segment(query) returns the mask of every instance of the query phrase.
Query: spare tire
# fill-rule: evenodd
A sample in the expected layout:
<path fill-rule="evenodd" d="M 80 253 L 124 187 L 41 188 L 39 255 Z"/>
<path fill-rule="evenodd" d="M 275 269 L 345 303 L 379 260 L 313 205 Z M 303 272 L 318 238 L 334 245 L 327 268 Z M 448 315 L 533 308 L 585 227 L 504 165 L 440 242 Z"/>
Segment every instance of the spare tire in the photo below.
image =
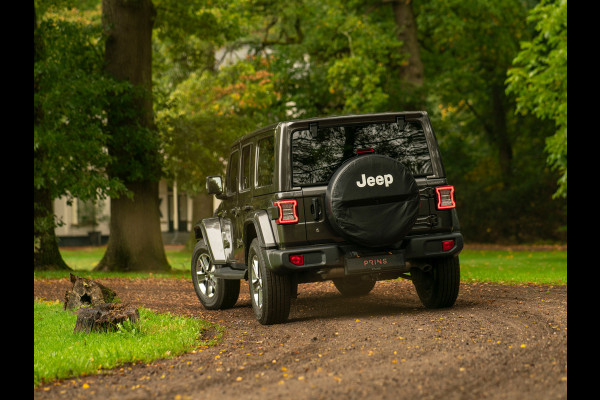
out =
<path fill-rule="evenodd" d="M 399 243 L 412 227 L 416 220 L 420 204 L 418 187 L 410 171 L 398 161 L 383 155 L 370 154 L 357 156 L 348 160 L 338 168 L 329 181 L 325 198 L 325 208 L 328 220 L 335 231 L 348 240 L 367 247 L 388 247 Z"/>

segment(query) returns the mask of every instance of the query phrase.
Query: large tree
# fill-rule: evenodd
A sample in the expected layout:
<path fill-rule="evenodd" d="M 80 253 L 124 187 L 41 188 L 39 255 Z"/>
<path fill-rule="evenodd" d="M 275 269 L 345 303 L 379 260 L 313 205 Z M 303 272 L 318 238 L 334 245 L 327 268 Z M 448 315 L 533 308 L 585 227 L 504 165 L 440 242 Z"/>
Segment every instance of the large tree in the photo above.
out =
<path fill-rule="evenodd" d="M 107 143 L 104 131 L 106 115 L 105 103 L 113 91 L 127 92 L 128 86 L 107 77 L 102 69 L 103 61 L 102 53 L 101 28 L 94 10 L 75 13 L 69 10 L 65 2 L 54 2 L 39 0 L 34 5 L 34 214 L 34 269 L 68 269 L 59 252 L 54 229 L 61 222 L 56 220 L 53 210 L 53 199 L 65 196 L 70 203 L 75 197 L 85 200 L 93 200 L 122 192 L 124 188 L 118 180 L 107 176 L 106 172 L 111 159 L 105 150 Z"/>
<path fill-rule="evenodd" d="M 170 269 L 164 250 L 160 227 L 158 193 L 158 183 L 161 173 L 161 165 L 158 135 L 154 125 L 152 103 L 152 49 L 151 45 L 152 29 L 156 12 L 151 0 L 102 0 L 102 17 L 106 38 L 105 55 L 106 71 L 117 79 L 131 83 L 138 89 L 132 97 L 115 93 L 109 109 L 108 121 L 110 136 L 107 150 L 116 160 L 109 170 L 109 174 L 122 180 L 129 191 L 129 196 L 111 197 L 110 235 L 106 253 L 95 270 L 153 271 Z M 134 117 L 120 113 L 123 108 L 137 110 Z"/>

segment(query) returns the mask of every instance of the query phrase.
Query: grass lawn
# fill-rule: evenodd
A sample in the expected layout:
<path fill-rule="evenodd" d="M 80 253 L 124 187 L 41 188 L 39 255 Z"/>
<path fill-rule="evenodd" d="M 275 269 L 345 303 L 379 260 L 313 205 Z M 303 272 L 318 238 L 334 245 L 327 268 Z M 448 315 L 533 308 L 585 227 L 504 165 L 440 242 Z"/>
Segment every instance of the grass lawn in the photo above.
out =
<path fill-rule="evenodd" d="M 460 255 L 461 273 L 461 282 L 492 282 L 508 284 L 522 284 L 567 285 L 567 251 L 511 251 L 489 250 L 463 250 Z"/>
<path fill-rule="evenodd" d="M 140 318 L 138 323 L 132 324 L 127 321 L 115 332 L 73 332 L 77 316 L 73 313 L 62 309 L 63 305 L 59 302 L 34 301 L 34 387 L 44 382 L 99 372 L 103 369 L 113 368 L 128 362 L 148 362 L 161 358 L 170 358 L 205 345 L 212 345 L 219 338 L 207 343 L 197 340 L 202 331 L 212 325 L 205 321 L 166 314 L 158 314 L 143 308 L 139 308 Z M 220 328 L 216 327 L 220 339 Z"/>
<path fill-rule="evenodd" d="M 113 368 L 128 362 L 149 362 L 156 359 L 173 357 L 201 346 L 213 345 L 215 341 L 202 342 L 197 339 L 203 329 L 213 325 L 206 321 L 163 314 L 157 314 L 143 308 L 139 308 L 140 322 L 133 326 L 127 323 L 118 332 L 92 333 L 73 333 L 77 315 L 62 309 L 62 303 L 58 302 L 34 301 L 34 387 L 44 382 L 95 373 L 104 369 Z M 137 278 L 166 277 L 180 279 L 191 279 L 190 270 L 191 252 L 177 249 L 166 249 L 167 260 L 173 269 L 171 273 L 134 273 L 96 272 L 92 271 L 104 254 L 106 247 L 95 247 L 60 249 L 63 258 L 76 275 L 92 279 L 107 277 L 124 277 Z M 34 277 L 50 279 L 68 278 L 70 271 L 34 271 Z M 223 328 L 215 325 L 220 339 Z"/>
<path fill-rule="evenodd" d="M 516 251 L 494 250 L 471 250 L 465 249 L 460 253 L 461 277 L 462 282 L 495 282 L 509 284 L 520 284 L 524 283 L 558 285 L 567 285 L 567 251 Z M 105 276 L 129 276 L 134 277 L 147 276 L 164 276 L 191 279 L 190 274 L 191 251 L 183 249 L 171 249 L 166 250 L 167 259 L 173 269 L 172 273 L 160 274 L 104 273 L 90 272 L 104 255 L 105 247 L 74 249 L 61 249 L 61 253 L 65 262 L 81 276 L 94 279 Z M 36 273 L 36 277 L 63 277 L 68 276 L 68 272 Z"/>
<path fill-rule="evenodd" d="M 83 247 L 79 249 L 74 248 L 60 249 L 60 252 L 68 266 L 75 270 L 81 270 L 90 271 L 96 266 L 103 256 L 106 250 L 106 246 L 102 246 L 98 247 Z M 169 263 L 174 270 L 179 271 L 185 270 L 188 273 L 190 269 L 191 255 L 191 251 L 183 249 L 173 249 L 167 248 L 165 252 Z"/>
<path fill-rule="evenodd" d="M 60 248 L 60 252 L 66 264 L 75 271 L 72 272 L 79 276 L 91 279 L 96 279 L 106 277 L 129 277 L 133 278 L 150 277 L 191 278 L 191 251 L 177 248 L 167 248 L 165 251 L 167 259 L 172 268 L 172 272 L 162 273 L 154 273 L 142 272 L 138 273 L 126 272 L 94 272 L 93 269 L 99 262 L 102 258 L 106 250 L 106 246 L 98 247 Z M 36 278 L 49 279 L 55 279 L 69 277 L 69 271 L 36 271 L 34 274 Z"/>

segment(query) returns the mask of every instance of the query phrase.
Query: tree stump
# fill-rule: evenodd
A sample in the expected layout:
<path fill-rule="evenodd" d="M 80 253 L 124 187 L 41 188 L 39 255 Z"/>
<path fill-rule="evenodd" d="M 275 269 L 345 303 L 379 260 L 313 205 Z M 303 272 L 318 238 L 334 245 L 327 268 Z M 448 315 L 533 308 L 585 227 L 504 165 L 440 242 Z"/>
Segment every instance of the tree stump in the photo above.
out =
<path fill-rule="evenodd" d="M 83 306 L 94 306 L 107 303 L 111 303 L 116 297 L 116 293 L 111 289 L 99 283 L 89 279 L 80 277 L 70 274 L 70 279 L 73 284 L 71 291 L 66 291 L 63 309 L 65 310 L 69 309 L 70 310 L 77 309 Z"/>
<path fill-rule="evenodd" d="M 139 313 L 138 309 L 128 304 L 118 303 L 107 303 L 98 305 L 94 307 L 86 308 L 79 310 L 74 332 L 89 332 L 94 331 L 105 332 L 117 330 L 118 324 L 128 320 L 134 323 L 139 321 Z"/>

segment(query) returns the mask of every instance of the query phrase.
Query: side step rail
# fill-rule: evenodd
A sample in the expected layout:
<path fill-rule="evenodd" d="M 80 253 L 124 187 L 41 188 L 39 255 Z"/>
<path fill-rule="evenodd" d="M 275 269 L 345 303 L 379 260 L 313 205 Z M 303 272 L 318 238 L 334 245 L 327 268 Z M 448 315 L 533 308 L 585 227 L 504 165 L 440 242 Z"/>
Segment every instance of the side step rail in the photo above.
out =
<path fill-rule="evenodd" d="M 246 279 L 247 270 L 234 269 L 226 265 L 221 266 L 217 266 L 217 267 L 213 275 L 214 277 L 219 278 L 231 280 L 235 280 Z"/>

